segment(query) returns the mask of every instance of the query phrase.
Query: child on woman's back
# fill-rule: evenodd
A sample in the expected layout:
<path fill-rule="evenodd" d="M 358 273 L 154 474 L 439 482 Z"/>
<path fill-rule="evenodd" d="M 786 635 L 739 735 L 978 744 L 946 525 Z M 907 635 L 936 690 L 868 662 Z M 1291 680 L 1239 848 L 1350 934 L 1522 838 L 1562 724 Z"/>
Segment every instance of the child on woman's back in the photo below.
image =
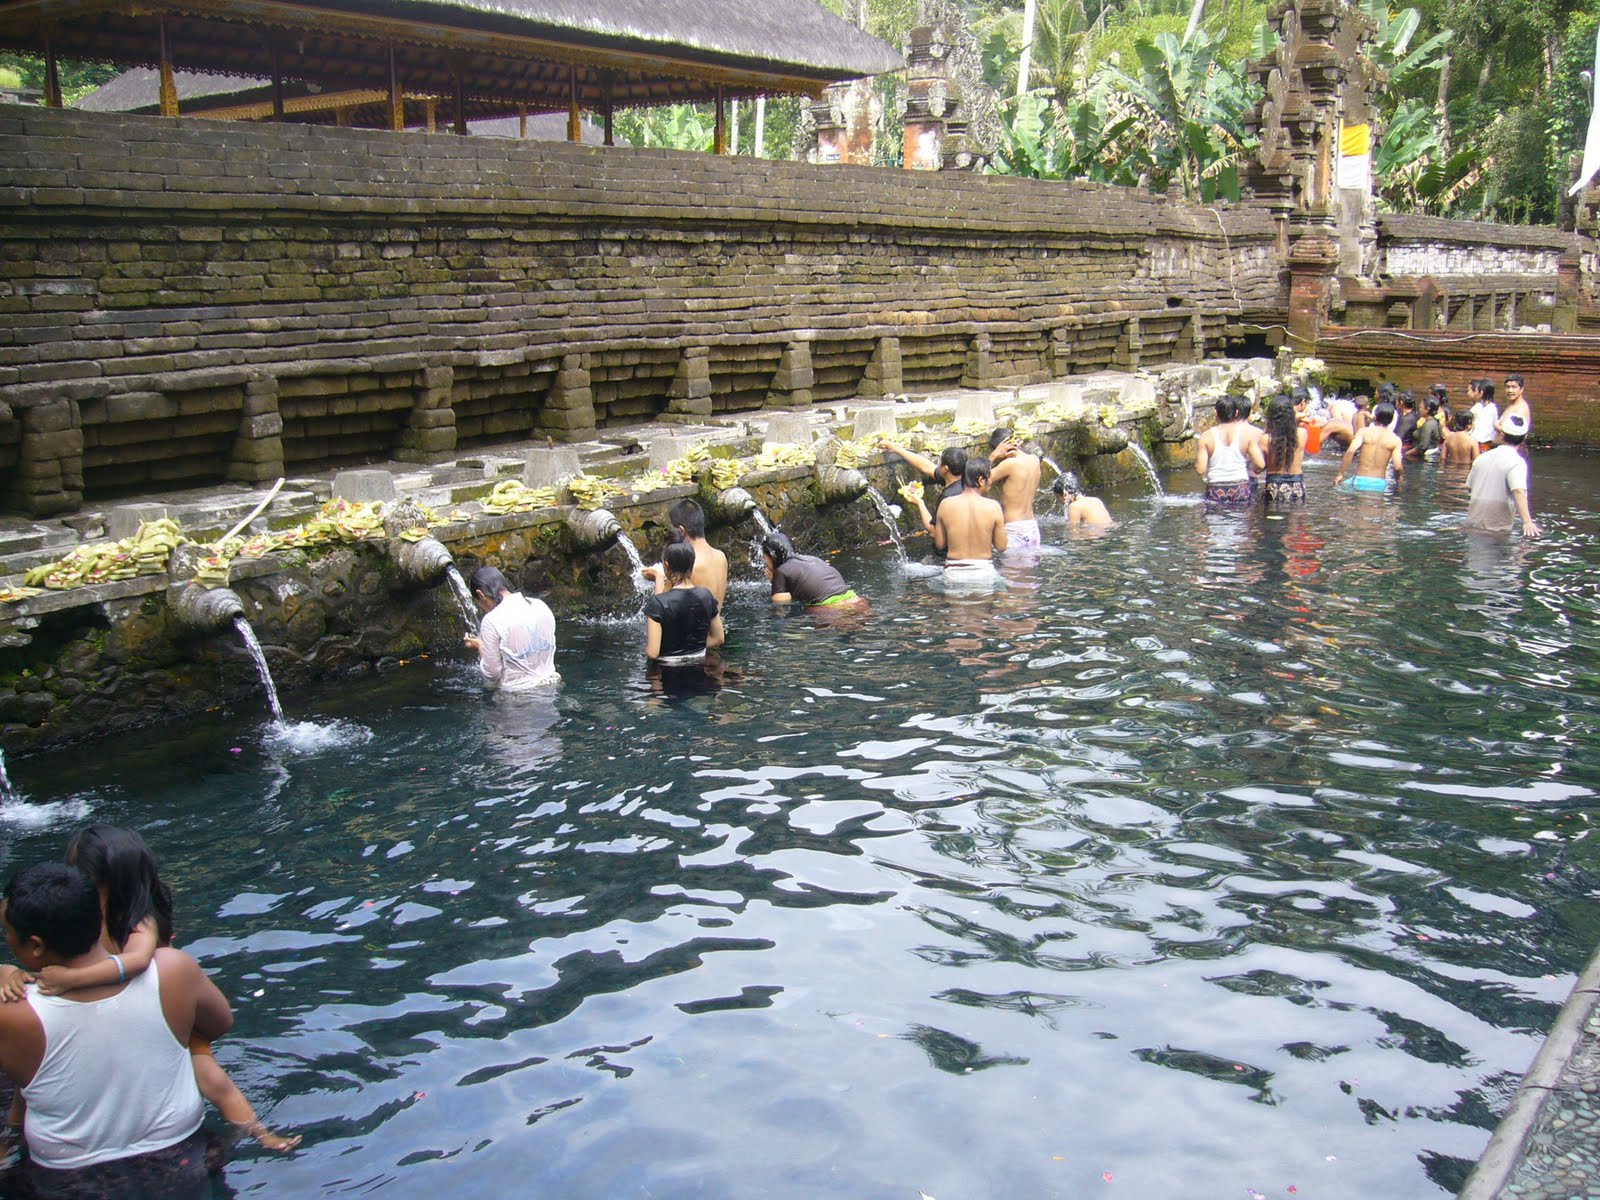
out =
<path fill-rule="evenodd" d="M 111 956 L 95 966 L 83 968 L 45 967 L 36 984 L 44 994 L 55 995 L 83 987 L 115 985 L 148 970 L 157 949 L 173 943 L 171 890 L 160 880 L 154 857 L 139 833 L 109 825 L 94 825 L 76 833 L 67 846 L 67 861 L 84 872 L 100 892 L 103 920 L 102 941 Z M 199 1092 L 230 1122 L 271 1150 L 287 1151 L 299 1144 L 300 1137 L 281 1138 L 262 1125 L 251 1105 L 213 1057 L 210 1043 L 196 1038 L 189 1046 Z M 19 970 L 10 979 L 0 980 L 0 998 L 10 1000 L 22 998 Z M 11 1124 L 21 1122 L 22 1097 L 19 1091 L 12 1105 Z"/>

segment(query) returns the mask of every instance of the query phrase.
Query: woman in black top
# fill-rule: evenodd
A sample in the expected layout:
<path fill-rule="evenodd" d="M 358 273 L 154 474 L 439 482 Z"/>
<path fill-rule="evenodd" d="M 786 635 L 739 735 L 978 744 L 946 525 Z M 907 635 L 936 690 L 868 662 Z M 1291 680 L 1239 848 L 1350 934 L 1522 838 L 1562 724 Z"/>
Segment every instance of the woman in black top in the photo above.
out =
<path fill-rule="evenodd" d="M 695 561 L 694 547 L 686 542 L 678 541 L 666 545 L 661 560 L 666 575 L 667 589 L 646 599 L 644 610 L 647 621 L 647 657 L 663 666 L 674 666 L 700 662 L 705 658 L 708 636 L 720 641 L 722 633 L 717 601 L 708 589 L 693 585 L 691 578 Z"/>
<path fill-rule="evenodd" d="M 817 557 L 798 553 L 786 535 L 777 530 L 767 534 L 761 543 L 765 570 L 771 584 L 771 597 L 774 603 L 785 604 L 796 601 L 808 607 L 862 607 L 866 602 L 856 594 L 832 565 Z"/>

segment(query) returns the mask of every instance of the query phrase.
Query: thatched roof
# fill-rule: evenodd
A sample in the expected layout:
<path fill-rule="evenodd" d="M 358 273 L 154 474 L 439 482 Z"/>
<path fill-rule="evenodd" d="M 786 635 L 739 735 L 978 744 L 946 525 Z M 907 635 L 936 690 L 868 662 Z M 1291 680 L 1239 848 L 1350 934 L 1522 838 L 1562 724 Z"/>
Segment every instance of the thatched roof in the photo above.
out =
<path fill-rule="evenodd" d="M 270 80 L 176 70 L 174 81 L 184 115 L 229 119 L 266 120 L 272 116 L 272 86 Z M 285 83 L 285 119 L 298 123 L 333 124 L 344 109 L 347 124 L 357 127 L 385 127 L 387 123 L 386 97 L 365 93 L 331 91 L 296 82 Z M 141 67 L 125 71 L 81 99 L 76 106 L 87 111 L 154 114 L 160 112 L 159 71 Z M 505 115 L 506 104 L 468 99 L 470 135 L 520 138 L 521 118 Z M 526 137 L 537 140 L 566 140 L 566 112 L 528 113 Z M 426 98 L 414 95 L 406 97 L 405 110 L 409 128 L 425 127 L 427 114 Z M 600 144 L 604 131 L 591 120 L 580 121 L 583 143 Z M 453 106 L 442 100 L 434 109 L 441 130 L 453 120 Z"/>
<path fill-rule="evenodd" d="M 388 90 L 391 52 L 400 86 L 407 94 L 453 96 L 458 84 L 468 96 L 548 110 L 564 108 L 575 80 L 583 107 L 711 99 L 715 94 L 818 93 L 827 83 L 897 70 L 905 64 L 895 51 L 809 0 L 420 0 L 140 0 L 0 0 L 0 47 L 38 52 L 47 28 L 58 56 L 154 67 L 160 62 L 159 24 L 164 21 L 172 64 L 192 74 L 263 78 L 274 74 L 327 89 Z"/>

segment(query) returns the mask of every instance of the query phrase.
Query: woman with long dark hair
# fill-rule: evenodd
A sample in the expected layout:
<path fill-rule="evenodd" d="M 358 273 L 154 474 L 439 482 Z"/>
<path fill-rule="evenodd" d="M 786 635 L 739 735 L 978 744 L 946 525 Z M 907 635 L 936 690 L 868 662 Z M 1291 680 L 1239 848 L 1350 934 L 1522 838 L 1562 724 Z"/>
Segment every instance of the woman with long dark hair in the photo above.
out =
<path fill-rule="evenodd" d="M 1303 459 L 1307 437 L 1307 430 L 1298 423 L 1293 399 L 1286 395 L 1279 395 L 1270 402 L 1266 410 L 1265 429 L 1267 438 L 1265 479 L 1262 494 L 1264 504 L 1281 506 L 1304 503 L 1306 496 L 1303 479 Z"/>

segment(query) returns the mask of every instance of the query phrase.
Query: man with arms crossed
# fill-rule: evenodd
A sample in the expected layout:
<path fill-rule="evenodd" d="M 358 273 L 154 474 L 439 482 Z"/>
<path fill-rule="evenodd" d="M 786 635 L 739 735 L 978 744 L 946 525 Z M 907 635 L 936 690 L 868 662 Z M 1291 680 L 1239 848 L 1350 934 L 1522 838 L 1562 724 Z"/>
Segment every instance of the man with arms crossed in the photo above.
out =
<path fill-rule="evenodd" d="M 151 1153 L 187 1140 L 202 1124 L 203 1107 L 188 1046 L 193 1035 L 209 1040 L 225 1035 L 234 1021 L 229 1004 L 191 956 L 172 948 L 158 949 L 148 969 L 128 981 L 47 996 L 29 984 L 25 1002 L 0 1004 L 0 1068 L 16 1083 L 27 1103 L 25 1135 L 34 1165 L 45 1168 L 75 1169 Z M 4 892 L 4 926 L 10 949 L 24 969 L 35 974 L 46 966 L 89 967 L 109 957 L 101 942 L 102 917 L 98 892 L 86 875 L 68 864 L 46 863 L 25 870 L 11 879 Z"/>

